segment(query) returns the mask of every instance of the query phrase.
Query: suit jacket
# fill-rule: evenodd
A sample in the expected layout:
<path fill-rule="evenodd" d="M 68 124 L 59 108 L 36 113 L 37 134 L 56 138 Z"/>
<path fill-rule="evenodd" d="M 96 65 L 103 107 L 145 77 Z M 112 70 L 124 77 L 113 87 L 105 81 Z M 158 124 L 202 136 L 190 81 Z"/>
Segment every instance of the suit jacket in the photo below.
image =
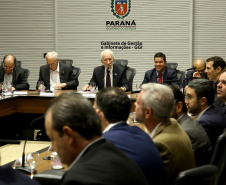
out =
<path fill-rule="evenodd" d="M 174 70 L 165 66 L 165 69 L 163 79 L 163 83 L 165 83 L 173 85 L 179 85 L 179 82 L 177 82 L 178 78 L 177 80 L 177 75 L 176 70 Z M 143 84 L 151 82 L 154 83 L 158 83 L 158 77 L 157 79 L 156 69 L 154 68 L 148 71 L 146 71 L 143 82 L 141 83 Z M 175 79 L 175 82 L 166 82 L 166 80 L 174 81 Z"/>
<path fill-rule="evenodd" d="M 104 185 L 123 185 L 127 184 L 134 185 L 146 185 L 148 184 L 144 175 L 138 165 L 128 157 L 124 154 L 110 142 L 106 142 L 104 138 L 90 145 L 87 149 L 82 155 L 80 159 L 64 174 L 61 185 L 72 185 L 76 184 L 87 185 L 95 185 L 99 184 Z"/>
<path fill-rule="evenodd" d="M 220 107 L 212 107 L 212 106 L 208 108 L 201 117 L 197 120 L 203 127 L 207 133 L 211 142 L 213 148 L 215 147 L 216 141 L 218 137 L 223 131 L 226 127 L 226 120 L 225 116 L 222 112 Z"/>
<path fill-rule="evenodd" d="M 143 171 L 145 175 L 148 180 L 149 184 L 165 184 L 165 172 L 162 159 L 161 158 L 158 150 L 156 146 L 153 142 L 149 135 L 147 134 L 141 129 L 136 126 L 130 126 L 125 122 L 118 124 L 114 126 L 108 131 L 104 133 L 103 132 L 103 137 L 107 140 L 111 141 L 116 146 L 120 149 L 128 156 L 138 164 Z"/>
<path fill-rule="evenodd" d="M 69 66 L 63 63 L 59 62 L 59 69 L 60 83 L 65 83 L 68 85 L 63 89 L 72 90 L 77 90 L 77 86 L 79 85 L 78 79 L 77 79 L 76 75 L 73 74 L 73 69 Z M 50 89 L 50 68 L 48 64 L 41 66 L 40 69 L 39 78 L 36 87 L 37 90 L 38 88 L 38 82 L 40 81 L 44 81 L 44 87 L 45 85 L 46 89 Z"/>
<path fill-rule="evenodd" d="M 165 166 L 168 183 L 166 184 L 174 184 L 174 182 L 178 174 L 183 171 L 195 167 L 195 163 L 191 142 L 188 136 L 185 131 L 184 131 L 176 120 L 172 118 L 171 118 L 164 121 L 162 122 L 157 129 L 153 137 L 153 140 L 157 147 L 163 160 L 164 166 Z"/>
<path fill-rule="evenodd" d="M 196 166 L 199 166 L 204 165 L 209 163 L 212 149 L 211 143 L 207 134 L 203 127 L 195 120 L 190 117 L 185 113 L 179 120 L 178 122 L 179 122 L 181 126 L 185 131 L 188 135 L 191 141 L 192 146 L 195 158 L 196 164 Z"/>
<path fill-rule="evenodd" d="M 0 166 L 0 185 L 32 185 L 40 185 L 39 183 L 34 180 L 31 180 L 27 175 L 23 174 L 22 173 L 18 171 L 13 169 L 10 165 L 3 165 L 5 166 Z"/>
<path fill-rule="evenodd" d="M 113 64 L 113 86 L 116 87 L 125 87 L 127 91 L 129 88 L 128 82 L 126 78 L 126 74 L 125 72 L 126 68 L 124 67 Z M 93 82 L 95 82 L 99 90 L 103 88 L 104 88 L 105 66 L 103 65 L 101 66 L 99 66 L 94 69 L 92 79 L 91 77 L 90 83 Z"/>
<path fill-rule="evenodd" d="M 221 105 L 221 109 L 222 111 L 225 115 L 226 117 L 226 106 L 224 101 Z"/>
<path fill-rule="evenodd" d="M 27 81 L 28 76 L 26 70 L 22 68 L 15 67 L 13 71 L 13 73 L 12 86 L 15 87 L 16 90 L 27 90 L 29 89 L 29 85 Z M 0 66 L 0 82 L 3 82 L 4 80 L 5 71 L 3 67 L 4 66 Z"/>

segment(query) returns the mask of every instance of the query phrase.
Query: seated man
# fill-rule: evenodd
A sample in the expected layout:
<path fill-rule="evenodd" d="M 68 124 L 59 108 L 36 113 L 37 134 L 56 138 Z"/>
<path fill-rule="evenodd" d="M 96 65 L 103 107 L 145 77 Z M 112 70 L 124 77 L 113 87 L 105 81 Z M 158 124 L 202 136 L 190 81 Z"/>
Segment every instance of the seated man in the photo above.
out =
<path fill-rule="evenodd" d="M 95 107 L 101 121 L 103 133 L 103 137 L 107 140 L 112 141 L 114 145 L 120 149 L 128 156 L 132 159 L 140 166 L 149 182 L 149 184 L 164 184 L 165 177 L 165 173 L 163 163 L 157 148 L 150 137 L 141 129 L 135 126 L 129 126 L 126 122 L 128 118 L 130 112 L 131 104 L 130 100 L 127 95 L 121 89 L 115 88 L 107 88 L 99 91 L 96 96 L 94 107 Z"/>
<path fill-rule="evenodd" d="M 93 72 L 93 75 L 90 81 L 90 83 L 95 83 L 99 90 L 105 87 L 120 87 L 123 91 L 127 91 L 129 88 L 128 82 L 126 78 L 126 74 L 125 72 L 126 68 L 114 64 L 114 53 L 110 50 L 103 50 L 101 54 L 101 61 L 103 65 L 101 66 L 96 67 Z M 90 85 L 87 85 L 83 87 L 83 90 L 90 90 Z"/>
<path fill-rule="evenodd" d="M 179 83 L 177 77 L 177 72 L 174 70 L 167 67 L 166 64 L 167 63 L 165 54 L 159 52 L 155 54 L 154 59 L 154 68 L 146 72 L 142 84 L 145 84 L 150 82 L 155 83 L 161 83 L 159 84 L 165 83 L 173 85 L 179 85 Z"/>
<path fill-rule="evenodd" d="M 48 90 L 57 90 L 62 89 L 71 90 L 77 90 L 77 87 L 79 83 L 77 78 L 75 74 L 74 76 L 73 70 L 71 67 L 66 65 L 66 64 L 59 62 L 58 54 L 54 51 L 52 52 L 48 52 L 45 58 L 46 58 L 46 60 L 47 64 L 40 67 L 39 78 L 36 87 L 36 89 L 39 89 L 38 84 L 39 81 L 44 81 L 44 85 L 47 91 Z"/>
<path fill-rule="evenodd" d="M 226 122 L 225 115 L 220 111 L 222 110 L 218 107 L 213 107 L 215 92 L 212 82 L 206 79 L 195 79 L 197 80 L 190 81 L 186 90 L 186 94 L 185 101 L 187 108 L 189 112 L 190 113 L 196 116 L 197 116 L 197 120 L 203 127 L 206 131 L 209 137 L 213 150 L 218 137 L 223 131 L 226 127 Z"/>
<path fill-rule="evenodd" d="M 188 71 L 186 75 L 185 82 L 185 86 L 188 85 L 189 82 L 195 78 L 207 78 L 205 71 L 206 66 L 205 61 L 201 59 L 196 59 L 198 60 L 194 61 L 193 65 L 195 69 L 193 70 Z"/>
<path fill-rule="evenodd" d="M 12 90 L 27 90 L 29 89 L 29 85 L 27 81 L 28 76 L 26 70 L 22 68 L 16 67 L 16 58 L 12 55 L 5 55 L 3 59 L 3 66 L 0 66 L 0 82 L 5 83 L 3 84 L 11 83 L 12 85 Z"/>
<path fill-rule="evenodd" d="M 219 78 L 219 82 L 217 86 L 217 97 L 223 102 L 220 106 L 223 113 L 226 115 L 226 69 L 225 69 L 223 70 L 222 70 Z"/>
<path fill-rule="evenodd" d="M 164 85 L 155 83 L 150 83 L 142 85 L 142 90 L 139 95 L 137 99 L 135 104 L 136 118 L 137 121 L 143 123 L 151 134 L 150 135 L 157 147 L 159 151 L 163 161 L 166 170 L 167 180 L 167 184 L 173 184 L 178 174 L 183 171 L 195 167 L 195 162 L 191 142 L 188 136 L 176 120 L 172 118 L 170 120 L 171 113 L 174 107 L 174 96 L 172 90 L 168 87 Z"/>
<path fill-rule="evenodd" d="M 114 146 L 111 142 L 107 142 L 102 136 L 100 121 L 90 101 L 81 95 L 73 92 L 66 92 L 53 99 L 47 109 L 45 116 L 45 124 L 46 132 L 52 143 L 52 149 L 56 151 L 60 158 L 61 162 L 69 166 L 69 170 L 65 172 L 61 183 L 62 185 L 75 184 L 84 184 L 95 185 L 100 184 L 105 185 L 114 184 L 123 185 L 127 184 L 134 185 L 148 185 L 147 181 L 142 171 L 137 164 L 124 154 L 121 150 Z"/>
<path fill-rule="evenodd" d="M 198 122 L 187 115 L 187 110 L 183 94 L 182 93 L 179 89 L 173 86 L 170 86 L 173 91 L 175 99 L 175 106 L 171 117 L 177 119 L 177 120 L 188 135 L 191 141 L 196 163 L 196 166 L 199 166 L 204 165 L 209 163 L 211 155 L 212 147 L 208 136 L 205 130 L 204 129 Z"/>

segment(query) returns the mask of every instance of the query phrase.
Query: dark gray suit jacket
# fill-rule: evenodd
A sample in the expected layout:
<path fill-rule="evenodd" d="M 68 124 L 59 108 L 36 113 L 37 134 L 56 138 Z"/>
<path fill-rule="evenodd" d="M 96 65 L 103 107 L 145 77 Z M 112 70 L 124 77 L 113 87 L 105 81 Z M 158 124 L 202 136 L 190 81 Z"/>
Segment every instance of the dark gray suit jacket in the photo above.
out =
<path fill-rule="evenodd" d="M 126 68 L 121 66 L 115 65 L 114 63 L 113 68 L 113 86 L 116 87 L 125 87 L 127 91 L 129 88 L 128 82 L 126 78 L 126 74 L 125 72 Z M 104 65 L 100 66 L 99 66 L 94 69 L 92 79 L 91 77 L 90 83 L 93 82 L 95 82 L 99 90 L 103 88 L 104 88 L 104 81 L 105 69 Z"/>
<path fill-rule="evenodd" d="M 163 79 L 163 83 L 164 83 L 172 85 L 179 85 L 179 82 L 177 82 L 178 78 L 177 80 L 177 75 L 176 70 L 171 69 L 165 66 L 165 69 Z M 148 71 L 146 71 L 143 82 L 141 83 L 143 84 L 151 82 L 154 83 L 158 83 L 158 77 L 157 79 L 156 69 L 154 68 Z M 168 83 L 167 81 L 168 79 Z"/>
<path fill-rule="evenodd" d="M 16 90 L 27 90 L 29 89 L 29 85 L 27 81 L 28 75 L 27 76 L 27 71 L 25 69 L 21 68 L 15 67 L 13 71 L 13 73 L 12 86 L 15 87 Z M 4 66 L 0 66 L 0 82 L 3 82 L 4 80 L 5 71 L 3 67 Z"/>
<path fill-rule="evenodd" d="M 64 174 L 61 185 L 94 185 L 127 185 L 127 184 L 132 185 L 146 185 L 148 184 L 145 177 L 143 173 L 137 164 L 124 154 L 123 154 L 121 150 L 117 148 L 110 142 L 106 142 L 104 138 L 90 145 L 87 149 L 82 155 L 80 159 Z"/>
<path fill-rule="evenodd" d="M 76 75 L 73 74 L 73 69 L 69 66 L 63 63 L 59 62 L 59 68 L 60 72 L 59 73 L 60 79 L 60 83 L 66 83 L 67 85 L 65 89 L 68 90 L 77 90 L 77 86 L 79 85 L 78 79 L 77 79 Z M 48 64 L 41 66 L 40 69 L 39 78 L 36 87 L 37 90 L 38 88 L 38 82 L 40 81 L 44 81 L 44 87 L 45 85 L 46 89 L 50 89 L 50 68 Z"/>
<path fill-rule="evenodd" d="M 184 114 L 178 121 L 182 127 L 188 135 L 191 141 L 194 154 L 196 163 L 196 167 L 197 166 L 203 165 L 208 163 L 210 159 L 210 156 L 212 148 L 209 138 L 206 132 L 202 126 L 195 120 L 190 117 L 186 114 Z"/>

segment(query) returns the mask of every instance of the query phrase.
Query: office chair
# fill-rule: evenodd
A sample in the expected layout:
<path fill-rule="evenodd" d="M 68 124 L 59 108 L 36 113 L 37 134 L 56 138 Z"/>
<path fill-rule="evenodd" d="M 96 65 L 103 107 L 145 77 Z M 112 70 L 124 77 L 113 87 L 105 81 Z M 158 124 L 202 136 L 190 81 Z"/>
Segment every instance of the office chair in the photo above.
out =
<path fill-rule="evenodd" d="M 217 172 L 218 170 L 216 166 L 212 165 L 205 165 L 203 166 L 202 166 L 187 170 L 180 173 L 179 174 L 176 180 L 176 181 L 175 185 L 217 185 Z"/>
<path fill-rule="evenodd" d="M 226 185 L 226 176 L 225 178 L 226 170 L 226 128 L 223 133 L 219 136 L 216 142 L 216 143 L 210 162 L 210 164 L 214 165 L 218 167 L 218 185 Z"/>
<path fill-rule="evenodd" d="M 166 66 L 174 70 L 176 70 L 178 65 L 178 63 L 168 63 L 167 61 Z"/>
<path fill-rule="evenodd" d="M 182 88 L 183 86 L 183 84 L 182 84 L 185 77 L 185 72 L 184 71 L 176 70 L 177 74 L 177 78 L 179 81 L 179 87 Z"/>
<path fill-rule="evenodd" d="M 81 70 L 81 69 L 77 67 L 72 66 L 73 72 L 78 79 L 79 74 L 80 76 Z"/>
<path fill-rule="evenodd" d="M 114 59 L 114 64 L 119 65 L 125 67 L 127 67 L 128 63 L 128 60 L 124 59 Z"/>
<path fill-rule="evenodd" d="M 30 74 L 30 70 L 26 69 L 25 69 L 24 73 L 27 78 L 28 78 Z"/>
<path fill-rule="evenodd" d="M 67 65 L 72 66 L 73 62 L 73 60 L 71 59 L 60 59 L 59 61 Z"/>
<path fill-rule="evenodd" d="M 128 81 L 129 86 L 129 90 L 127 91 L 132 91 L 133 81 L 134 77 L 136 73 L 136 69 L 135 68 L 127 67 L 126 72 L 126 77 Z"/>

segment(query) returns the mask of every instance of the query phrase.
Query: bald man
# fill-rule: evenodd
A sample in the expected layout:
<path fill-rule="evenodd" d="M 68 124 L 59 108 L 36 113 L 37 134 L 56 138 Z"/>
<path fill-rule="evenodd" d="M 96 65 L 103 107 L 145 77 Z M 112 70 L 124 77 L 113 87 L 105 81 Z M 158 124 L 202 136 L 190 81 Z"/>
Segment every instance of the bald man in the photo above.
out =
<path fill-rule="evenodd" d="M 29 85 L 27 81 L 28 76 L 26 70 L 20 67 L 17 67 L 15 66 L 16 62 L 16 58 L 12 55 L 5 55 L 3 59 L 3 66 L 0 66 L 0 83 L 5 83 L 3 84 L 10 83 L 12 84 L 12 90 L 27 90 L 29 89 Z"/>
<path fill-rule="evenodd" d="M 205 70 L 206 66 L 205 61 L 201 59 L 196 59 L 198 60 L 194 61 L 193 66 L 194 67 L 196 68 L 193 70 L 188 71 L 186 77 L 185 82 L 185 86 L 192 80 L 195 78 L 206 78 L 206 75 Z"/>

